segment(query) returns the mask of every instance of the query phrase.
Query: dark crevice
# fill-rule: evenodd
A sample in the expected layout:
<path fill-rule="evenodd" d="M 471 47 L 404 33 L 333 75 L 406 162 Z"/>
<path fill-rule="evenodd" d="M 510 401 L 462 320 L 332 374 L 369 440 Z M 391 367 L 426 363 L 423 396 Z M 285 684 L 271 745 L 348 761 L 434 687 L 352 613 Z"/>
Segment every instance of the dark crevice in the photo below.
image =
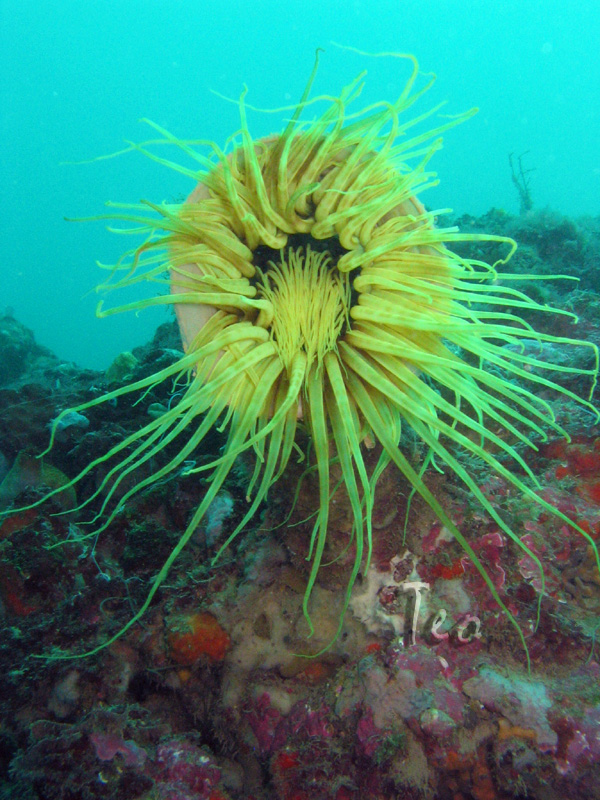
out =
<path fill-rule="evenodd" d="M 325 239 L 316 239 L 307 233 L 297 233 L 289 236 L 284 251 L 295 250 L 301 247 L 306 251 L 308 245 L 313 252 L 318 253 L 328 252 L 332 260 L 332 265 L 336 264 L 339 259 L 348 252 L 340 243 L 337 237 Z M 277 250 L 261 244 L 254 252 L 253 263 L 265 274 L 269 269 L 269 262 L 280 263 L 282 250 Z M 358 293 L 353 287 L 353 280 L 360 274 L 361 268 L 357 267 L 349 273 L 351 287 L 350 308 L 358 303 Z M 251 285 L 257 286 L 260 279 L 258 275 L 249 279 Z M 341 336 L 346 332 L 346 326 L 344 326 Z"/>

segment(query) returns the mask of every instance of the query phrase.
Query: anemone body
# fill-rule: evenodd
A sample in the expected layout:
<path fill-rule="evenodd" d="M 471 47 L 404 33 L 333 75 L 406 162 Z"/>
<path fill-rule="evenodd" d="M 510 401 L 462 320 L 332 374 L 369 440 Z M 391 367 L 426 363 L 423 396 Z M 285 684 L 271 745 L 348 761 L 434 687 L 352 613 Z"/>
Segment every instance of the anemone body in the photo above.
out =
<path fill-rule="evenodd" d="M 411 76 L 398 100 L 348 112 L 360 93 L 363 75 L 344 89 L 339 97 L 308 99 L 309 86 L 283 133 L 254 142 L 247 127 L 244 97 L 240 100 L 241 130 L 225 152 L 209 142 L 209 156 L 202 155 L 198 143 L 180 140 L 153 124 L 161 138 L 133 147 L 198 182 L 186 203 L 122 207 L 110 217 L 131 222 L 148 237 L 117 266 L 128 273 L 115 284 L 122 287 L 144 279 L 166 284 L 167 291 L 153 299 L 99 313 L 105 314 L 156 303 L 175 306 L 186 354 L 171 368 L 99 399 L 95 403 L 169 379 L 185 380 L 185 391 L 177 404 L 87 467 L 73 482 L 106 458 L 119 458 L 97 492 L 107 491 L 102 508 L 108 525 L 118 510 L 107 511 L 119 483 L 173 440 L 185 435 L 185 444 L 165 466 L 127 492 L 121 500 L 178 470 L 218 420 L 228 434 L 222 456 L 199 469 L 209 480 L 206 494 L 174 551 L 160 571 L 141 610 L 118 636 L 143 614 L 174 560 L 191 536 L 241 453 L 253 449 L 256 465 L 248 490 L 249 508 L 216 557 L 243 530 L 286 467 L 301 425 L 308 433 L 319 486 L 318 510 L 306 554 L 312 562 L 303 607 L 310 624 L 310 597 L 321 563 L 328 525 L 332 460 L 338 461 L 353 513 L 354 564 L 349 574 L 344 609 L 359 570 L 367 568 L 372 546 L 371 515 L 377 478 L 392 461 L 465 548 L 503 609 L 502 601 L 474 552 L 427 487 L 423 472 L 432 461 L 454 472 L 497 524 L 541 565 L 486 499 L 464 465 L 461 454 L 478 457 L 534 502 L 561 516 L 535 493 L 535 479 L 512 441 L 531 448 L 550 431 L 565 436 L 539 390 L 550 390 L 580 400 L 552 381 L 552 370 L 573 371 L 526 354 L 522 341 L 581 343 L 533 331 L 519 316 L 521 309 L 556 313 L 511 286 L 512 276 L 500 270 L 515 248 L 513 241 L 499 237 L 467 234 L 438 226 L 415 195 L 437 181 L 427 167 L 444 131 L 471 115 L 472 111 L 411 136 L 413 126 L 438 110 L 407 119 L 407 110 L 426 89 L 414 90 L 419 72 L 413 58 Z M 454 255 L 449 244 L 472 239 L 506 242 L 506 259 L 493 266 Z M 403 423 L 411 427 L 430 454 L 417 470 L 398 447 Z M 375 469 L 369 473 L 363 458 L 365 442 L 378 442 L 382 451 Z M 173 147 L 193 162 L 189 169 L 156 153 L 161 145 Z M 318 101 L 327 107 L 318 117 L 302 120 Z M 527 380 L 528 389 L 510 380 Z M 494 433 L 501 427 L 510 437 Z"/>

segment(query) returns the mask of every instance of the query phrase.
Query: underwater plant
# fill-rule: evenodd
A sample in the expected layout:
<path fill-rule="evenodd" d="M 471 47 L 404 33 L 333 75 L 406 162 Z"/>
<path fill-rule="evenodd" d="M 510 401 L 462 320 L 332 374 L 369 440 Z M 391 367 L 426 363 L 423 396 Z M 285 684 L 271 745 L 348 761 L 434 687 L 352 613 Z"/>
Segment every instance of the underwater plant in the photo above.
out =
<path fill-rule="evenodd" d="M 147 235 L 143 243 L 126 253 L 113 270 L 118 280 L 98 288 L 123 288 L 145 280 L 165 287 L 156 297 L 97 312 L 100 316 L 162 303 L 175 307 L 186 352 L 174 365 L 63 413 L 78 411 L 171 380 L 182 390 L 165 412 L 94 460 L 67 485 L 72 486 L 106 460 L 117 459 L 96 490 L 79 508 L 100 496 L 103 521 L 90 536 L 105 529 L 134 494 L 174 473 L 209 473 L 204 497 L 150 588 L 143 605 L 122 629 L 90 652 L 95 653 L 124 634 L 144 614 L 168 572 L 202 520 L 241 453 L 254 452 L 255 466 L 247 491 L 249 507 L 214 559 L 243 531 L 286 468 L 301 429 L 308 434 L 319 486 L 319 504 L 306 553 L 311 565 L 302 607 L 312 633 L 310 598 L 320 568 L 327 534 L 333 461 L 338 463 L 352 509 L 354 558 L 345 593 L 344 613 L 359 570 L 368 568 L 373 543 L 372 514 L 377 480 L 392 462 L 463 547 L 526 646 L 524 636 L 472 548 L 427 485 L 424 472 L 432 465 L 452 471 L 501 529 L 537 564 L 543 579 L 543 566 L 492 506 L 465 465 L 464 454 L 478 458 L 532 502 L 577 527 L 536 493 L 536 479 L 520 451 L 523 446 L 533 449 L 552 432 L 569 439 L 540 390 L 551 390 L 593 409 L 591 402 L 552 381 L 551 371 L 589 374 L 593 392 L 599 360 L 594 345 L 536 331 L 518 315 L 521 310 L 568 314 L 537 303 L 510 283 L 525 278 L 501 270 L 517 246 L 511 239 L 436 226 L 441 211 L 428 211 L 415 196 L 438 182 L 427 167 L 446 130 L 473 115 L 474 109 L 418 134 L 411 129 L 440 110 L 438 106 L 410 119 L 404 115 L 432 84 L 432 76 L 417 90 L 418 63 L 406 55 L 412 71 L 398 99 L 353 110 L 367 74 L 363 72 L 336 97 L 309 97 L 318 62 L 313 73 L 283 132 L 255 141 L 247 125 L 245 91 L 239 101 L 241 128 L 222 149 L 212 142 L 181 140 L 149 121 L 159 137 L 127 147 L 187 176 L 198 186 L 184 203 L 118 205 L 101 218 L 127 222 L 127 233 Z M 588 370 L 549 363 L 524 348 L 524 340 L 593 347 L 596 366 Z M 456 255 L 447 245 L 475 240 L 506 244 L 506 256 L 494 265 Z M 208 464 L 187 469 L 186 461 L 216 425 L 228 433 L 222 453 Z M 167 463 L 114 499 L 123 481 L 176 440 L 183 443 Z M 428 455 L 417 469 L 399 447 L 402 424 L 409 426 L 425 447 Z M 189 168 L 156 152 L 163 146 L 174 148 L 193 161 Z M 376 442 L 381 450 L 375 469 L 369 473 L 362 453 Z M 327 106 L 318 117 L 302 119 L 317 103 Z"/>

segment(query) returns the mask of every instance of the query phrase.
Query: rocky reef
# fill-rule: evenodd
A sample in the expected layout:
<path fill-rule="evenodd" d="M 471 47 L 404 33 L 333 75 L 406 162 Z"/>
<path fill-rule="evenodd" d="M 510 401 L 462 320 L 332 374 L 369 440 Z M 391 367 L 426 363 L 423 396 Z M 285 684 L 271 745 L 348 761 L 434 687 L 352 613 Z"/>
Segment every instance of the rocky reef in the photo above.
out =
<path fill-rule="evenodd" d="M 527 500 L 477 461 L 467 465 L 489 500 L 545 567 L 545 593 L 537 565 L 481 511 L 453 474 L 431 471 L 426 480 L 488 571 L 500 596 L 523 629 L 531 662 L 530 672 L 516 631 L 496 605 L 482 577 L 459 546 L 391 467 L 380 478 L 374 512 L 375 543 L 371 566 L 356 582 L 342 632 L 331 648 L 316 657 L 336 631 L 353 552 L 348 543 L 353 517 L 342 487 L 335 494 L 324 563 L 311 599 L 312 637 L 301 609 L 308 571 L 307 550 L 318 491 L 304 464 L 293 464 L 271 492 L 262 512 L 213 567 L 210 559 L 244 514 L 252 460 L 243 456 L 140 623 L 111 646 L 88 658 L 63 659 L 96 647 L 127 622 L 144 601 L 150 581 L 170 553 L 207 487 L 197 475 L 175 475 L 131 498 L 99 536 L 90 524 L 101 505 L 101 496 L 79 510 L 76 506 L 93 494 L 112 465 L 103 462 L 68 489 L 36 507 L 19 510 L 62 486 L 100 455 L 173 403 L 178 387 L 169 383 L 62 417 L 53 449 L 42 459 L 35 457 L 48 445 L 49 425 L 60 413 L 175 362 L 181 348 L 175 323 L 160 326 L 150 344 L 120 356 L 106 373 L 83 370 L 50 354 L 10 312 L 0 316 L 0 510 L 6 512 L 0 521 L 0 799 L 5 800 L 422 800 L 600 799 L 600 578 L 589 541 Z M 574 221 L 546 210 L 514 217 L 494 209 L 482 218 L 461 217 L 460 228 L 514 236 L 520 245 L 510 270 L 549 276 L 547 281 L 522 286 L 546 302 L 578 314 L 579 322 L 537 314 L 530 322 L 552 333 L 600 343 L 600 218 Z M 600 427 L 591 413 L 563 399 L 553 409 L 572 441 L 552 438 L 526 456 L 545 497 L 600 544 Z M 548 360 L 585 369 L 589 352 L 552 343 Z M 169 457 L 172 444 L 120 485 L 117 498 Z M 217 429 L 192 457 L 196 466 L 214 459 L 223 443 Z M 588 393 L 584 378 L 567 372 L 553 376 L 577 394 Z M 420 445 L 407 432 L 401 443 L 416 466 L 423 460 Z M 467 255 L 494 261 L 494 244 L 475 243 Z"/>

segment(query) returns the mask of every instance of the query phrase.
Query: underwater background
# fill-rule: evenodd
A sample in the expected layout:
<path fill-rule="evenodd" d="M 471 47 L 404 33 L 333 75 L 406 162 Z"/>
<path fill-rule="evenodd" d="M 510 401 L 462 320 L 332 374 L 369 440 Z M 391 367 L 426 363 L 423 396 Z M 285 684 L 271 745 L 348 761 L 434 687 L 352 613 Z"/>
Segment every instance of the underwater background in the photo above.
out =
<path fill-rule="evenodd" d="M 448 100 L 441 113 L 457 114 L 476 105 L 481 109 L 475 118 L 451 131 L 434 163 L 442 184 L 422 198 L 429 207 L 479 215 L 494 207 L 517 213 L 520 199 L 511 181 L 508 154 L 522 155 L 532 178 L 531 189 L 536 208 L 550 207 L 568 216 L 597 214 L 600 179 L 598 128 L 600 7 L 595 0 L 566 4 L 560 0 L 460 0 L 400 0 L 282 3 L 274 0 L 207 2 L 188 0 L 85 0 L 0 0 L 1 118 L 3 147 L 0 155 L 4 189 L 1 311 L 9 309 L 60 357 L 90 368 L 106 368 L 118 353 L 143 343 L 171 311 L 160 309 L 96 320 L 94 287 L 104 277 L 95 262 L 113 263 L 123 250 L 124 240 L 107 232 L 103 223 L 66 223 L 64 218 L 102 214 L 104 201 L 177 200 L 191 192 L 192 182 L 134 153 L 86 164 L 66 164 L 116 152 L 128 141 L 143 141 L 152 132 L 137 121 L 145 116 L 183 138 L 206 138 L 221 144 L 239 125 L 238 107 L 214 93 L 236 100 L 247 83 L 249 103 L 273 109 L 298 101 L 309 76 L 317 46 L 325 49 L 312 94 L 335 94 L 365 68 L 370 72 L 363 100 L 394 99 L 407 77 L 408 64 L 392 59 L 370 59 L 333 46 L 331 41 L 372 52 L 389 51 L 414 53 L 424 73 L 435 72 L 439 78 L 418 111 Z M 270 114 L 250 113 L 249 126 L 255 138 L 279 129 L 286 112 Z"/>
<path fill-rule="evenodd" d="M 0 31 L 3 207 L 0 312 L 0 800 L 564 800 L 600 800 L 600 421 L 596 383 L 600 371 L 599 2 L 480 0 L 210 3 L 188 0 L 0 0 Z M 246 244 L 269 303 L 286 322 L 263 329 L 253 311 L 222 332 L 218 314 L 196 337 L 181 310 L 158 306 L 99 320 L 95 315 L 102 270 L 139 242 L 107 230 L 107 221 L 71 221 L 105 214 L 105 202 L 135 204 L 142 200 L 179 205 L 170 246 L 185 264 L 215 238 L 214 259 L 227 271 Z M 183 204 L 196 182 L 127 147 L 157 137 L 145 117 L 183 141 L 240 139 L 240 97 L 245 90 L 251 141 L 284 129 L 310 80 L 318 48 L 320 63 L 301 122 L 344 108 L 340 137 L 315 148 L 310 124 L 260 146 L 269 191 L 286 152 L 300 145 L 293 179 L 258 214 L 296 214 L 286 249 L 297 292 L 271 292 L 284 267 L 269 264 L 272 230 L 255 237 L 238 197 L 254 193 L 251 151 L 209 177 L 218 199 Z M 383 165 L 372 144 L 402 104 L 410 168 Z M 364 261 L 336 305 L 323 301 L 329 265 L 341 255 Z M 443 149 L 428 164 L 441 183 L 422 194 L 421 158 L 445 125 Z M 311 347 L 325 366 L 282 391 L 282 363 L 298 376 Z M 150 297 L 157 285 L 142 283 L 105 297 L 105 308 Z M 218 227 L 223 208 L 247 228 L 230 242 Z M 347 108 L 343 91 L 367 69 L 362 97 Z M 422 69 L 410 94 L 411 62 L 391 54 L 414 53 Z M 303 344 L 284 345 L 300 319 Z M 246 334 L 270 339 L 245 353 Z M 424 97 L 410 103 L 435 73 L 440 77 Z M 182 151 L 148 149 L 183 163 Z M 361 239 L 348 233 L 362 214 Z M 504 268 L 507 243 L 519 246 Z M 480 113 L 454 127 L 476 105 Z M 307 249 L 325 243 L 313 261 Z"/>

